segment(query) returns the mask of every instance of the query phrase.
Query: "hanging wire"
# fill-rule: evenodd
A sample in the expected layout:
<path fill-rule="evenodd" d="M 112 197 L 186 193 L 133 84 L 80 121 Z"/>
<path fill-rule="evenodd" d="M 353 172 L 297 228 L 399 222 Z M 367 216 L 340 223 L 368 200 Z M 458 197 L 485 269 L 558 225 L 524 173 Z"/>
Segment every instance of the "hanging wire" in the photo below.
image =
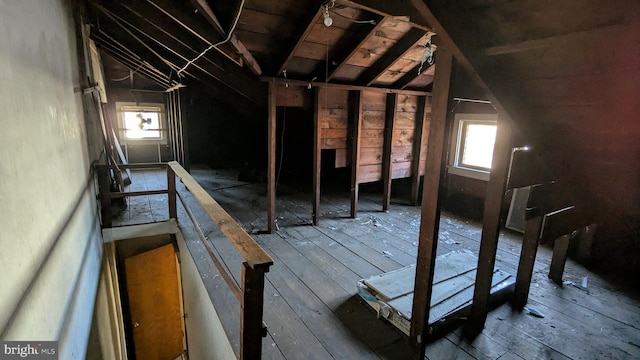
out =
<path fill-rule="evenodd" d="M 350 18 L 347 16 L 341 14 L 334 10 L 332 13 L 349 21 L 353 23 L 360 24 L 369 24 L 376 25 L 376 21 L 372 19 L 370 20 L 357 20 Z"/>
<path fill-rule="evenodd" d="M 177 71 L 177 75 L 180 76 L 183 71 L 189 66 L 201 57 L 210 50 L 219 46 L 227 42 L 231 39 L 232 35 L 235 30 L 244 6 L 245 0 L 242 0 L 232 26 L 228 34 L 227 38 L 217 43 L 211 45 L 207 48 L 201 53 L 193 59 L 188 62 L 185 66 Z"/>

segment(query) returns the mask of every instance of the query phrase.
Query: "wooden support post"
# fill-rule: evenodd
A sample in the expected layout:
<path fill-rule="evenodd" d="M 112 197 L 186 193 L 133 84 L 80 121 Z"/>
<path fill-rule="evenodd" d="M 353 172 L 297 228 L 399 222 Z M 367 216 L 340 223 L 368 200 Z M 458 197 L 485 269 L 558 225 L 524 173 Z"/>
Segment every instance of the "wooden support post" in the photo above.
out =
<path fill-rule="evenodd" d="M 355 218 L 357 214 L 358 197 L 359 189 L 359 182 L 358 182 L 360 163 L 360 147 L 362 128 L 362 91 L 358 90 L 354 90 L 349 93 L 351 98 L 350 104 L 351 108 L 350 111 L 351 117 L 350 121 L 352 125 L 351 144 L 352 151 L 351 156 L 351 210 L 350 214 L 351 218 Z"/>
<path fill-rule="evenodd" d="M 275 216 L 276 180 L 276 97 L 277 93 L 276 84 L 274 81 L 270 81 L 268 91 L 268 163 L 267 170 L 268 174 L 267 187 L 267 230 L 269 233 L 273 233 L 275 228 Z"/>
<path fill-rule="evenodd" d="M 171 167 L 167 165 L 167 174 L 168 196 L 169 218 L 172 219 L 177 219 L 177 212 L 176 189 L 176 177 L 175 173 Z"/>
<path fill-rule="evenodd" d="M 511 153 L 511 123 L 499 116 L 490 177 L 487 187 L 487 192 L 484 204 L 483 226 L 473 300 L 471 312 L 465 331 L 465 335 L 472 338 L 481 332 L 487 317 L 489 297 L 491 288 L 500 228 L 500 216 L 502 208 Z"/>
<path fill-rule="evenodd" d="M 562 287 L 562 278 L 566 262 L 567 254 L 569 246 L 570 239 L 571 235 L 565 235 L 555 239 L 555 240 L 550 268 L 548 276 L 551 279 L 557 284 Z"/>
<path fill-rule="evenodd" d="M 426 115 L 427 105 L 426 107 L 427 100 L 427 96 L 419 96 L 418 100 L 416 112 L 415 127 L 412 154 L 413 154 L 411 167 L 412 167 L 411 173 L 412 177 L 411 196 L 411 202 L 414 206 L 418 204 L 418 197 L 420 181 L 420 171 L 421 153 L 423 134 L 428 135 L 428 131 L 424 132 L 425 126 L 429 126 L 429 120 Z"/>
<path fill-rule="evenodd" d="M 320 113 L 321 109 L 319 103 L 321 97 L 327 97 L 327 88 L 315 88 L 314 111 L 314 128 L 313 151 L 313 212 L 312 217 L 314 225 L 318 225 L 319 219 L 320 196 L 321 192 L 320 185 L 321 187 L 321 152 L 322 138 Z"/>
<path fill-rule="evenodd" d="M 511 302 L 513 307 L 517 309 L 522 309 L 527 303 L 528 297 L 535 261 L 543 217 L 538 216 L 526 220 L 521 252 L 519 262 L 514 293 Z"/>
<path fill-rule="evenodd" d="M 245 262 L 242 268 L 242 300 L 241 304 L 240 345 L 240 359 L 248 360 L 251 359 L 261 359 L 262 347 L 262 338 L 267 335 L 263 326 L 263 309 L 264 287 L 264 275 L 268 268 L 258 267 L 251 268 L 249 264 Z"/>
<path fill-rule="evenodd" d="M 99 195 L 101 208 L 102 228 L 109 228 L 112 226 L 111 209 L 111 205 L 110 186 L 111 182 L 110 171 L 109 167 L 105 165 L 97 166 L 97 172 L 99 188 Z"/>
<path fill-rule="evenodd" d="M 174 121 L 173 114 L 173 109 L 172 94 L 168 92 L 165 96 L 166 102 L 166 118 L 167 130 L 166 134 L 169 148 L 171 153 L 171 160 L 177 161 L 175 150 L 175 146 L 173 122 Z"/>
<path fill-rule="evenodd" d="M 444 172 L 443 162 L 444 144 L 452 63 L 452 54 L 445 48 L 439 48 L 437 58 L 438 65 L 435 75 L 433 93 L 433 107 L 429 133 L 421 213 L 421 218 L 413 302 L 410 335 L 410 339 L 414 348 L 414 359 L 421 360 L 425 359 L 425 351 L 426 343 L 424 338 L 429 332 L 429 318 L 432 288 L 435 265 L 440 215 L 440 198 L 443 193 L 442 189 Z"/>
<path fill-rule="evenodd" d="M 383 195 L 383 211 L 387 211 L 390 205 L 392 178 L 392 156 L 394 127 L 397 110 L 397 93 L 388 93 L 386 99 L 385 124 L 384 141 L 382 165 Z"/>
<path fill-rule="evenodd" d="M 189 148 L 188 143 L 188 127 L 183 115 L 182 108 L 183 110 L 182 97 L 180 93 L 181 90 L 177 90 L 177 120 L 180 125 L 180 132 L 179 136 L 181 137 L 181 148 L 183 163 L 182 165 L 188 173 L 190 171 Z"/>

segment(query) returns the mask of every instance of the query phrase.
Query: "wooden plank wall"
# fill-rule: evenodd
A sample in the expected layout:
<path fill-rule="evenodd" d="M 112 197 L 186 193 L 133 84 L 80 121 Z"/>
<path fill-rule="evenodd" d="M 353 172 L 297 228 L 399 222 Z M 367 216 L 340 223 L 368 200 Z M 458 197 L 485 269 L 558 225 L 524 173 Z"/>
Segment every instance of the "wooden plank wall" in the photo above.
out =
<path fill-rule="evenodd" d="M 358 183 L 368 183 L 382 180 L 383 147 L 384 143 L 386 101 L 388 94 L 374 90 L 362 90 L 362 130 L 360 148 L 360 156 L 358 178 Z M 322 149 L 336 149 L 336 168 L 345 167 L 351 165 L 351 148 L 350 150 L 348 116 L 349 112 L 348 89 L 320 88 L 320 92 L 318 108 L 321 125 L 321 139 Z M 407 94 L 398 94 L 392 141 L 392 179 L 412 177 L 413 146 L 416 122 L 416 115 L 419 95 Z M 427 142 L 422 140 L 419 171 L 420 175 L 424 175 Z M 426 114 L 425 123 L 427 131 L 422 134 L 422 139 L 428 138 L 428 127 L 431 110 L 430 99 L 427 99 L 425 109 Z"/>
<path fill-rule="evenodd" d="M 320 92 L 318 108 L 321 128 L 321 143 L 322 149 L 335 149 L 336 153 L 335 168 L 345 167 L 350 164 L 348 153 L 347 141 L 348 133 L 348 90 L 342 89 L 336 89 L 320 88 Z"/>

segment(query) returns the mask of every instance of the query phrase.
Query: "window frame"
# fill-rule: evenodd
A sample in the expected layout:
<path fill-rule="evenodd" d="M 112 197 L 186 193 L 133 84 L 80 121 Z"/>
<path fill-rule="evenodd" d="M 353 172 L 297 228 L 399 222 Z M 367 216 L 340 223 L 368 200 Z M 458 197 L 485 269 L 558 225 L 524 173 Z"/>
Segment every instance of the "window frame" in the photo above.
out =
<path fill-rule="evenodd" d="M 490 171 L 483 168 L 474 167 L 470 166 L 466 166 L 461 163 L 464 138 L 466 131 L 466 126 L 470 124 L 484 124 L 497 125 L 498 114 L 466 113 L 456 113 L 454 117 L 451 146 L 449 158 L 448 173 L 461 176 L 487 181 L 489 181 Z"/>
<path fill-rule="evenodd" d="M 168 143 L 166 131 L 165 105 L 162 103 L 146 103 L 124 102 L 115 102 L 118 131 L 118 137 L 121 144 L 130 144 L 134 145 L 147 144 L 152 145 L 159 144 L 163 145 Z M 123 110 L 128 107 L 151 108 L 159 108 L 158 117 L 160 138 L 128 138 L 125 133 L 124 112 L 129 110 Z"/>

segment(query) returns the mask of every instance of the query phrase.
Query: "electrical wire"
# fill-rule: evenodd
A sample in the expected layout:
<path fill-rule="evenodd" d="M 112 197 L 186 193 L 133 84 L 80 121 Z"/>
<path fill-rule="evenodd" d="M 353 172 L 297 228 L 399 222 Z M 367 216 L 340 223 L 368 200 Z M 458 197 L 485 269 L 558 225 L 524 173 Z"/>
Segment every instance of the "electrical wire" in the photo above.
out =
<path fill-rule="evenodd" d="M 349 21 L 353 23 L 360 24 L 369 24 L 376 25 L 376 21 L 372 19 L 373 20 L 355 20 L 350 18 L 346 16 L 341 14 L 334 10 L 332 13 Z M 331 7 L 327 8 L 330 9 Z"/>
<path fill-rule="evenodd" d="M 183 71 L 189 66 L 201 57 L 210 50 L 219 46 L 227 42 L 231 39 L 232 35 L 235 30 L 244 6 L 245 0 L 242 0 L 232 26 L 228 34 L 226 39 L 215 44 L 212 44 L 201 53 L 193 59 L 188 62 L 185 66 L 177 71 L 177 75 L 180 76 Z"/>

